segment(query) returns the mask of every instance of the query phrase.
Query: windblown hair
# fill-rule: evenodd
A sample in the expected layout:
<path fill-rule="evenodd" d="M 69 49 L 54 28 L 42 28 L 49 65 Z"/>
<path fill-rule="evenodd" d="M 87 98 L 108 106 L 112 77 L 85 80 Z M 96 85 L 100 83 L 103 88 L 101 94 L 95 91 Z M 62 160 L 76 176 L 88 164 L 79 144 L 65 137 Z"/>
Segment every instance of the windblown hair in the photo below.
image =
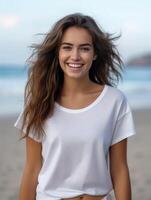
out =
<path fill-rule="evenodd" d="M 23 138 L 27 137 L 31 129 L 34 130 L 35 134 L 39 137 L 44 134 L 43 126 L 46 119 L 53 115 L 55 101 L 60 97 L 61 90 L 63 85 L 63 72 L 59 64 L 58 55 L 59 49 L 64 32 L 70 27 L 74 27 L 73 26 L 86 29 L 91 35 L 95 52 L 97 56 L 96 60 L 94 60 L 91 67 L 89 71 L 89 77 L 92 81 L 101 85 L 106 84 L 111 86 L 115 86 L 122 77 L 121 75 L 123 63 L 120 57 L 117 49 L 115 44 L 113 44 L 114 40 L 118 39 L 120 36 L 112 37 L 112 34 L 106 33 L 98 26 L 93 18 L 79 13 L 67 15 L 56 23 L 48 33 L 41 44 L 31 46 L 35 49 L 29 59 L 31 62 L 30 67 L 28 73 L 28 80 L 25 88 L 24 101 L 24 108 L 23 117 L 22 132 L 26 125 L 26 133 Z"/>

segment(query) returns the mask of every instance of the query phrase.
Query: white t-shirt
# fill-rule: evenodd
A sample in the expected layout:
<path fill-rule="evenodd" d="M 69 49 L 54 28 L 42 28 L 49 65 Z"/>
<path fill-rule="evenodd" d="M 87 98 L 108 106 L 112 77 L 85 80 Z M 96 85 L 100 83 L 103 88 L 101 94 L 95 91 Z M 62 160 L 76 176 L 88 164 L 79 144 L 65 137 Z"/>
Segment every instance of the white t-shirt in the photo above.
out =
<path fill-rule="evenodd" d="M 109 193 L 112 189 L 112 184 L 109 169 L 109 147 L 130 136 L 135 134 L 135 130 L 131 110 L 126 98 L 124 94 L 119 89 L 105 85 L 103 90 L 96 100 L 86 107 L 81 109 L 70 109 L 62 106 L 55 102 L 55 111 L 53 116 L 45 121 L 44 128 L 46 135 L 43 139 L 39 140 L 30 132 L 30 137 L 39 142 L 42 142 L 42 150 L 43 164 L 38 177 L 37 193 L 36 200 L 58 200 L 64 198 L 72 198 L 82 194 L 97 195 L 104 195 Z M 21 129 L 22 117 L 22 111 L 15 124 L 15 127 Z"/>

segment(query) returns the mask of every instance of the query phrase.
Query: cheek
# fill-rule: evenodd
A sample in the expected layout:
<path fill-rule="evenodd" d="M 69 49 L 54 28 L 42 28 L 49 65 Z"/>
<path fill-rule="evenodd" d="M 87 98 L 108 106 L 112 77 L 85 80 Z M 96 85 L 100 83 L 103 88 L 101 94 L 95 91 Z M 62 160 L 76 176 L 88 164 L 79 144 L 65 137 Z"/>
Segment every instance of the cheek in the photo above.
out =
<path fill-rule="evenodd" d="M 67 56 L 66 54 L 60 51 L 59 54 L 59 62 L 62 63 L 66 60 Z"/>
<path fill-rule="evenodd" d="M 62 54 L 59 54 L 59 61 L 60 65 L 62 65 L 64 58 Z"/>
<path fill-rule="evenodd" d="M 90 63 L 90 65 L 93 61 L 93 55 L 91 53 L 89 56 L 88 54 L 85 58 L 85 60 L 88 62 L 86 63 Z"/>

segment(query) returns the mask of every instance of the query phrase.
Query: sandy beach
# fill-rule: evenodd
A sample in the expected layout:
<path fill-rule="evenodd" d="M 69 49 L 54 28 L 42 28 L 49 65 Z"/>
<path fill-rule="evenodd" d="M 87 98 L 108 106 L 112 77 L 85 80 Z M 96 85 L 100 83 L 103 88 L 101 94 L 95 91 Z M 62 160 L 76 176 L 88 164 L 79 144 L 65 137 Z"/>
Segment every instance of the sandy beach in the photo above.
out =
<path fill-rule="evenodd" d="M 133 136 L 129 138 L 128 149 L 128 157 L 132 186 L 133 200 L 151 200 L 151 150 L 151 109 L 145 110 L 133 111 L 134 120 L 136 128 L 137 135 Z M 0 164 L 0 200 L 17 200 L 18 196 L 19 186 L 23 169 L 25 158 L 25 140 L 19 141 L 19 137 L 18 132 L 13 126 L 13 125 L 16 120 L 17 116 L 11 116 L 7 117 L 0 117 L 0 159 L 1 157 Z"/>

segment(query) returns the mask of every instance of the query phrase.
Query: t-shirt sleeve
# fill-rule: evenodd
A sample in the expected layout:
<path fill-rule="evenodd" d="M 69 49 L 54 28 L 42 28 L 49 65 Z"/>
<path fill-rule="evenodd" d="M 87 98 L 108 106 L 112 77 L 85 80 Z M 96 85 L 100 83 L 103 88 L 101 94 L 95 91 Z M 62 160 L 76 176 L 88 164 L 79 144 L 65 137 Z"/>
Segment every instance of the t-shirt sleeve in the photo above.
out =
<path fill-rule="evenodd" d="M 15 127 L 20 130 L 21 130 L 22 125 L 23 121 L 23 110 L 22 110 L 17 119 L 15 123 L 14 122 L 14 127 Z M 42 141 L 42 137 L 39 138 L 32 129 L 31 129 L 28 136 L 29 137 L 36 141 L 37 142 L 41 143 Z M 26 125 L 25 125 L 23 131 L 23 133 L 20 133 L 24 135 L 26 134 Z"/>
<path fill-rule="evenodd" d="M 133 117 L 131 109 L 126 97 L 125 97 L 121 106 L 118 117 L 116 121 L 116 124 L 114 129 L 113 134 L 111 145 L 113 145 L 123 140 L 124 139 L 129 137 L 135 134 L 136 134 L 136 133 Z"/>

